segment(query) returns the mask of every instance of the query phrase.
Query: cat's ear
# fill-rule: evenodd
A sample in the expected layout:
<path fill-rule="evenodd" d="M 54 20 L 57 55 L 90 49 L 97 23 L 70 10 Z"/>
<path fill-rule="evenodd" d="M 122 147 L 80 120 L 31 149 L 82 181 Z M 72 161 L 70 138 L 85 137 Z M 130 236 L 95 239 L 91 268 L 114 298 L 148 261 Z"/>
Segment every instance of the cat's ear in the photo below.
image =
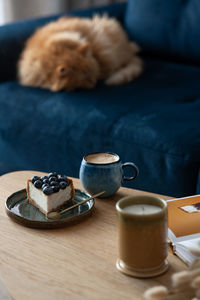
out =
<path fill-rule="evenodd" d="M 83 43 L 80 47 L 79 45 L 78 51 L 83 55 L 87 56 L 91 55 L 91 51 L 90 46 L 88 42 Z"/>

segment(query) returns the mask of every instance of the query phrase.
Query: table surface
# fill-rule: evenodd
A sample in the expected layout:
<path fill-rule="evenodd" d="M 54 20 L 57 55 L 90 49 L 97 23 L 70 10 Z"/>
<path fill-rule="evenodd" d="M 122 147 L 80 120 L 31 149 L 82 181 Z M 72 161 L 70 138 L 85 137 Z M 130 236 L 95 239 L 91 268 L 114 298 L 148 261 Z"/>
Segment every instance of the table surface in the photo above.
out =
<path fill-rule="evenodd" d="M 169 285 L 171 274 L 174 272 L 183 270 L 187 268 L 183 262 L 173 254 L 170 249 L 168 258 L 170 265 L 168 272 L 158 277 L 147 279 L 139 279 L 127 276 L 121 273 L 116 269 L 115 265 L 118 254 L 116 217 L 115 204 L 122 196 L 142 194 L 147 194 L 146 192 L 125 188 L 121 188 L 114 196 L 107 199 L 96 199 L 94 213 L 86 219 L 77 224 L 58 229 L 46 230 L 28 228 L 16 223 L 9 218 L 5 211 L 5 201 L 9 195 L 18 190 L 25 188 L 27 179 L 35 175 L 44 175 L 44 173 L 32 171 L 21 171 L 6 174 L 0 177 L 0 278 L 7 288 L 11 296 L 16 300 L 39 299 L 37 300 L 92 299 L 143 299 L 143 293 L 146 289 L 155 285 L 162 284 Z M 74 179 L 75 188 L 83 189 L 78 179 Z M 180 299 L 189 299 L 186 294 Z M 169 199 L 169 197 L 161 196 L 165 199 Z"/>

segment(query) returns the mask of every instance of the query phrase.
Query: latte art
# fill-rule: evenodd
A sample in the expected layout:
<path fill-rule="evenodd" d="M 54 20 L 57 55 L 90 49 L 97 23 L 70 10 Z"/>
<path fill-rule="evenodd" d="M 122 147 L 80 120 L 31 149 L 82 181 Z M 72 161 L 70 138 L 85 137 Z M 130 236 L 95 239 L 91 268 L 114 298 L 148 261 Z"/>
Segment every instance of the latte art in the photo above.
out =
<path fill-rule="evenodd" d="M 95 154 L 91 154 L 85 157 L 85 160 L 90 163 L 99 164 L 109 164 L 115 162 L 119 160 L 119 157 L 115 155 L 108 153 L 93 153 Z"/>

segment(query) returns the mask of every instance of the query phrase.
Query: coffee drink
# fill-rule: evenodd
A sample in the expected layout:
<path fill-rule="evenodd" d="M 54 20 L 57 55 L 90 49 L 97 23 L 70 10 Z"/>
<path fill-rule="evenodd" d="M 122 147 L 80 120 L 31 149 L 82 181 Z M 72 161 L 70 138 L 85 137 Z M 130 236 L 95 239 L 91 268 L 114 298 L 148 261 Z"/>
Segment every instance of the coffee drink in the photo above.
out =
<path fill-rule="evenodd" d="M 85 157 L 85 160 L 90 163 L 99 164 L 109 164 L 115 162 L 119 160 L 119 157 L 116 155 L 114 155 L 109 153 L 105 153 L 101 152 L 103 153 L 97 153 L 89 154 L 89 155 Z"/>
<path fill-rule="evenodd" d="M 91 195 L 104 191 L 104 194 L 99 197 L 103 198 L 108 197 L 114 194 L 121 186 L 123 181 L 128 180 L 132 180 L 136 178 L 139 172 L 137 167 L 134 163 L 130 162 L 122 163 L 120 158 L 117 154 L 109 152 L 98 152 L 94 153 L 90 153 L 83 157 L 80 168 L 79 177 L 80 175 L 80 180 L 85 190 Z M 133 171 L 133 176 L 129 177 L 124 175 L 124 169 L 127 167 L 131 167 Z"/>

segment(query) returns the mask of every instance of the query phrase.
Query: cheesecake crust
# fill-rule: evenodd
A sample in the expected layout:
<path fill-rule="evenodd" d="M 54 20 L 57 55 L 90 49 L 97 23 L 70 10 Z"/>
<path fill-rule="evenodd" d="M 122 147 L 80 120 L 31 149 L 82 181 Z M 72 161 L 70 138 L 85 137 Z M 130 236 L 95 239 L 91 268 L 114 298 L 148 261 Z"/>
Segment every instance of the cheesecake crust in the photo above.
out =
<path fill-rule="evenodd" d="M 68 179 L 70 183 L 69 185 L 71 186 L 71 198 L 63 203 L 64 204 L 60 205 L 53 209 L 47 212 L 46 212 L 32 199 L 31 198 L 29 192 L 29 182 L 31 182 L 31 179 L 28 179 L 27 182 L 27 188 L 26 186 L 27 194 L 27 198 L 28 202 L 40 210 L 40 212 L 42 212 L 46 217 L 48 213 L 52 212 L 57 211 L 65 207 L 65 205 L 71 202 L 71 204 L 74 197 L 75 193 L 73 182 L 71 178 L 70 180 L 68 177 Z"/>

